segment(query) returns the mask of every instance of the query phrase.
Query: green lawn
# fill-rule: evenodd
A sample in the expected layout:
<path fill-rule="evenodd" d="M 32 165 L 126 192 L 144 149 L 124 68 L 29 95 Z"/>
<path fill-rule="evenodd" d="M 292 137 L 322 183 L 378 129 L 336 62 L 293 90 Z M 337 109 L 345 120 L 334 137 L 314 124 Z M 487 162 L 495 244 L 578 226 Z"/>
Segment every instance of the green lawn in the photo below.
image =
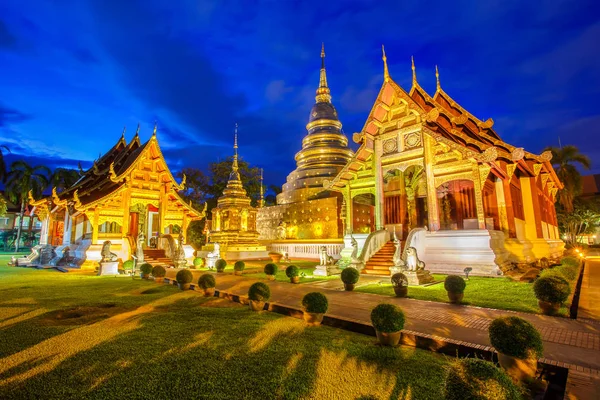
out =
<path fill-rule="evenodd" d="M 533 293 L 532 284 L 514 281 L 507 277 L 469 277 L 464 294 L 463 304 L 482 307 L 518 311 L 532 313 L 540 313 L 538 302 Z M 409 286 L 407 297 L 422 300 L 441 302 L 448 302 L 447 292 L 444 288 L 443 280 L 445 279 L 446 275 L 433 274 L 436 281 L 443 281 L 430 286 Z M 368 285 L 356 288 L 355 291 L 391 296 L 395 296 L 394 291 L 391 284 L 378 284 Z M 560 311 L 560 315 L 567 315 L 568 309 L 564 305 Z"/>
<path fill-rule="evenodd" d="M 306 327 L 302 321 L 268 312 L 254 313 L 246 307 L 223 299 L 205 298 L 192 291 L 183 292 L 172 286 L 123 277 L 97 277 L 82 273 L 62 273 L 51 270 L 35 270 L 0 266 L 0 399 L 48 399 L 86 398 L 103 399 L 139 398 L 282 399 L 328 398 L 351 399 L 439 399 L 444 370 L 450 360 L 434 353 L 412 348 L 385 348 L 374 345 L 374 338 L 328 327 Z"/>
<path fill-rule="evenodd" d="M 290 265 L 296 265 L 300 270 L 300 283 L 326 280 L 333 279 L 340 279 L 337 275 L 330 276 L 313 276 L 313 273 L 318 263 L 313 261 L 294 261 L 290 263 L 275 263 L 280 269 L 276 275 L 276 280 L 283 282 L 290 282 L 290 280 L 285 273 L 285 268 Z M 270 261 L 246 261 L 246 267 L 247 271 L 244 272 L 244 276 L 255 278 L 262 278 L 266 279 L 266 275 L 263 271 L 264 266 Z"/>

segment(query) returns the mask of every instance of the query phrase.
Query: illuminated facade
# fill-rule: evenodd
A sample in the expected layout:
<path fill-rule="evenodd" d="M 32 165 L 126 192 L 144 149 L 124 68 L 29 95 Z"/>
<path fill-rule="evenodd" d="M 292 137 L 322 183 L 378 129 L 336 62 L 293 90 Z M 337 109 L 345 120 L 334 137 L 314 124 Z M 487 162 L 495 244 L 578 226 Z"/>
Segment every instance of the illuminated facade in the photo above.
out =
<path fill-rule="evenodd" d="M 257 209 L 251 206 L 251 200 L 242 184 L 238 168 L 237 126 L 234 143 L 234 156 L 231 171 L 227 185 L 222 196 L 218 198 L 216 207 L 212 209 L 212 215 L 210 237 L 211 243 L 219 243 L 222 257 L 228 260 L 236 260 L 258 258 L 267 258 L 266 246 L 259 245 L 258 240 L 259 235 L 256 228 Z M 213 249 L 212 245 L 208 245 L 197 254 L 201 257 L 205 257 L 207 253 Z"/>
<path fill-rule="evenodd" d="M 394 229 L 404 241 L 412 228 L 427 227 L 421 234 L 420 256 L 431 270 L 442 272 L 462 272 L 462 268 L 469 266 L 478 274 L 496 274 L 513 262 L 531 262 L 542 257 L 556 257 L 562 253 L 564 243 L 559 239 L 554 201 L 557 192 L 562 186 L 550 163 L 550 151 L 537 155 L 503 142 L 493 128 L 493 119 L 481 121 L 463 108 L 443 90 L 436 69 L 437 89 L 433 98 L 419 86 L 413 62 L 412 87 L 408 93 L 390 78 L 384 53 L 384 82 L 362 130 L 352 138 L 361 145 L 352 158 L 334 178 L 323 183 L 324 188 L 341 193 L 347 206 L 345 223 L 348 232 L 358 232 L 353 207 L 357 197 L 374 204 L 372 216 L 377 231 Z M 369 273 L 368 261 L 365 272 Z"/>
<path fill-rule="evenodd" d="M 165 249 L 168 257 L 173 250 L 180 231 L 185 236 L 189 222 L 204 217 L 204 213 L 194 209 L 179 196 L 178 192 L 184 188 L 185 176 L 181 183 L 176 182 L 168 168 L 159 146 L 155 128 L 152 137 L 144 143 L 139 142 L 139 127 L 132 141 L 127 144 L 123 134 L 117 143 L 94 163 L 72 187 L 60 193 L 53 189 L 51 197 L 35 200 L 30 197 L 30 204 L 35 206 L 35 212 L 43 222 L 40 242 L 45 245 L 57 246 L 55 250 L 59 258 L 68 248 L 71 256 L 91 267 L 100 259 L 100 251 L 103 243 L 109 239 L 112 244 L 112 251 L 125 261 L 134 253 L 138 242 L 142 238 L 144 247 L 151 246 Z M 185 245 L 186 255 L 192 256 L 194 250 Z"/>
<path fill-rule="evenodd" d="M 337 193 L 322 189 L 324 180 L 333 178 L 343 168 L 354 154 L 348 146 L 348 139 L 341 131 L 342 126 L 335 108 L 331 101 L 331 94 L 328 86 L 325 65 L 324 46 L 321 52 L 321 64 L 319 85 L 316 91 L 315 103 L 310 112 L 309 121 L 306 127 L 307 133 L 302 142 L 302 147 L 295 157 L 297 167 L 288 176 L 281 193 L 277 197 L 277 206 L 264 208 L 259 211 L 258 227 L 261 239 L 273 240 L 277 238 L 277 228 L 285 224 L 286 239 L 337 239 L 343 236 L 343 225 L 339 215 L 343 212 L 342 197 Z"/>

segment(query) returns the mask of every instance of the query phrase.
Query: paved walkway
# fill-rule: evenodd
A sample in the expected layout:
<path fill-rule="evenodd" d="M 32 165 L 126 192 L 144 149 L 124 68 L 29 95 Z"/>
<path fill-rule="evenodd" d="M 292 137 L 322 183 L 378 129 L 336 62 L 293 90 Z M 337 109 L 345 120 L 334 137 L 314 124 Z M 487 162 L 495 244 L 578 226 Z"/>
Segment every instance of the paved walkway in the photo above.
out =
<path fill-rule="evenodd" d="M 598 255 L 587 259 L 582 282 L 577 319 L 580 320 L 596 320 L 600 325 L 600 255 Z"/>
<path fill-rule="evenodd" d="M 387 302 L 400 306 L 408 318 L 404 329 L 457 340 L 472 344 L 489 346 L 488 328 L 492 320 L 498 317 L 511 315 L 523 318 L 532 323 L 540 332 L 544 341 L 544 357 L 547 362 L 568 366 L 571 370 L 568 387 L 572 399 L 600 398 L 600 325 L 588 320 L 572 320 L 565 318 L 450 304 L 384 296 L 364 293 L 343 291 L 341 282 L 337 280 L 308 283 L 293 285 L 289 283 L 263 280 L 270 286 L 273 301 L 280 304 L 300 308 L 301 299 L 306 293 L 318 290 L 326 294 L 329 300 L 328 314 L 359 321 L 370 324 L 370 312 L 378 303 Z M 238 295 L 245 296 L 250 285 L 259 279 L 246 278 L 229 274 L 217 274 L 217 289 Z M 169 270 L 166 277 L 174 277 L 175 271 Z M 194 271 L 195 281 L 202 272 Z M 600 288 L 600 282 L 594 281 L 595 288 Z"/>

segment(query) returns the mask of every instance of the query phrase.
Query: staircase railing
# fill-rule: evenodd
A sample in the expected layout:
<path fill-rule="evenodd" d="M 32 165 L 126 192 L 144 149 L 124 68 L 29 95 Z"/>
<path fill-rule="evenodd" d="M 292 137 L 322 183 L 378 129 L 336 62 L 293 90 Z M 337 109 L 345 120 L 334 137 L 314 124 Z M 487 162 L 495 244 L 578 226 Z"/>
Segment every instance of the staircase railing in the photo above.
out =
<path fill-rule="evenodd" d="M 360 255 L 359 260 L 366 264 L 367 261 L 375 254 L 390 240 L 390 236 L 388 231 L 384 229 L 378 231 L 372 232 L 367 238 L 363 247 Z"/>

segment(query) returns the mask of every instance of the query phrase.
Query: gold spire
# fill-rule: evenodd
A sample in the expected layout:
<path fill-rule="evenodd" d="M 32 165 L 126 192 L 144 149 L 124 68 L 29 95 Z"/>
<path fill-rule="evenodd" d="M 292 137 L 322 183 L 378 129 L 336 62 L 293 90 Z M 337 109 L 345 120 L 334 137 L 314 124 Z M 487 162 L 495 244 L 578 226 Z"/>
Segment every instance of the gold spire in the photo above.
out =
<path fill-rule="evenodd" d="M 260 196 L 258 205 L 259 207 L 260 208 L 264 207 L 264 196 L 263 177 L 263 170 L 261 167 L 260 172 Z"/>
<path fill-rule="evenodd" d="M 387 58 L 385 52 L 384 46 L 382 43 L 382 59 L 384 63 L 384 81 L 387 82 L 390 80 L 390 76 L 389 74 L 387 62 Z"/>
<path fill-rule="evenodd" d="M 234 157 L 232 165 L 232 171 L 237 174 L 238 172 L 238 155 L 237 151 L 238 147 L 237 140 L 237 135 L 238 125 L 236 122 L 235 126 L 234 143 Z"/>
<path fill-rule="evenodd" d="M 327 82 L 325 64 L 325 58 L 324 43 L 322 43 L 321 60 L 322 61 L 321 65 L 319 86 L 316 92 L 316 103 L 323 102 L 331 102 L 331 97 Z"/>
<path fill-rule="evenodd" d="M 436 85 L 438 92 L 441 88 L 439 76 L 438 66 L 436 64 Z"/>
<path fill-rule="evenodd" d="M 412 56 L 411 55 L 412 73 L 412 81 L 414 86 L 417 82 L 416 74 L 416 70 L 414 61 L 414 57 Z"/>

